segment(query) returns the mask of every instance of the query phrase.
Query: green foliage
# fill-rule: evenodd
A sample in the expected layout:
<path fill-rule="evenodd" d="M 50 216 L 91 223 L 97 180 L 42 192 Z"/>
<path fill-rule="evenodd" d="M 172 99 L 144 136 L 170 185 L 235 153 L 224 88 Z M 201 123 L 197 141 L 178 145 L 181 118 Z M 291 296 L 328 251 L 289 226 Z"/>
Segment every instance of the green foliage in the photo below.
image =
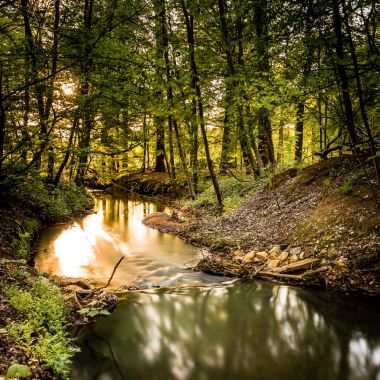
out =
<path fill-rule="evenodd" d="M 28 352 L 33 356 L 45 362 L 47 366 L 58 376 L 65 379 L 69 374 L 69 369 L 74 351 L 70 344 L 71 340 L 67 335 L 65 330 L 66 326 L 66 310 L 59 289 L 45 278 L 39 277 L 28 292 L 16 286 L 11 286 L 5 289 L 5 293 L 9 299 L 9 303 L 16 309 L 23 318 L 23 322 L 12 322 L 7 327 L 10 336 Z"/>
<path fill-rule="evenodd" d="M 3 232 L 1 237 L 2 243 L 8 246 L 14 257 L 25 259 L 29 259 L 31 250 L 31 246 L 37 235 L 41 222 L 54 221 L 64 219 L 72 215 L 79 214 L 93 207 L 93 198 L 82 188 L 77 187 L 73 184 L 60 184 L 57 188 L 47 185 L 37 175 L 31 175 L 24 177 L 13 175 L 9 175 L 0 182 L 0 209 L 4 201 L 4 208 L 11 211 L 15 210 L 15 215 L 10 214 L 9 218 L 3 222 L 0 219 L 0 228 Z"/>
<path fill-rule="evenodd" d="M 56 374 L 63 378 L 67 378 L 69 376 L 72 357 L 79 350 L 68 345 L 70 342 L 65 332 L 61 331 L 55 334 L 46 333 L 42 336 L 40 338 L 34 348 L 37 357 L 41 358 L 46 364 L 46 366 Z"/>
<path fill-rule="evenodd" d="M 353 182 L 351 178 L 346 178 L 342 184 L 340 190 L 342 195 L 346 195 L 347 196 L 352 194 L 353 192 Z"/>
<path fill-rule="evenodd" d="M 9 175 L 0 185 L 0 187 L 4 194 L 4 198 L 11 202 L 21 205 L 26 209 L 31 211 L 38 216 L 38 218 L 44 221 L 53 221 L 66 218 L 71 215 L 80 213 L 93 207 L 93 199 L 87 194 L 85 190 L 71 183 L 61 184 L 56 187 L 50 185 L 46 185 L 39 176 L 33 175 L 26 177 L 21 177 L 13 175 Z M 21 239 L 30 237 L 28 235 L 20 236 Z M 28 230 L 21 233 L 28 234 Z"/>
<path fill-rule="evenodd" d="M 267 177 L 262 177 L 254 180 L 251 176 L 238 174 L 237 178 L 228 176 L 219 177 L 219 183 L 224 200 L 223 201 L 224 207 L 226 211 L 230 211 L 239 205 L 245 196 L 263 187 L 267 183 L 268 179 Z M 210 180 L 208 186 L 204 185 L 205 190 L 198 195 L 195 201 L 188 200 L 185 204 L 185 209 L 191 210 L 192 209 L 204 209 L 208 211 L 218 211 L 218 205 L 215 196 L 214 190 Z"/>
<path fill-rule="evenodd" d="M 106 304 L 103 301 L 99 300 L 94 300 L 87 304 L 86 307 L 78 311 L 78 313 L 87 317 L 91 317 L 92 318 L 101 315 L 106 316 L 111 314 L 105 309 Z"/>
<path fill-rule="evenodd" d="M 323 180 L 323 185 L 325 188 L 329 188 L 331 184 L 332 180 L 331 177 L 325 177 Z"/>
<path fill-rule="evenodd" d="M 14 377 L 22 378 L 26 378 L 30 376 L 30 371 L 28 366 L 16 363 L 14 363 L 8 368 L 7 373 L 7 378 L 16 378 Z"/>

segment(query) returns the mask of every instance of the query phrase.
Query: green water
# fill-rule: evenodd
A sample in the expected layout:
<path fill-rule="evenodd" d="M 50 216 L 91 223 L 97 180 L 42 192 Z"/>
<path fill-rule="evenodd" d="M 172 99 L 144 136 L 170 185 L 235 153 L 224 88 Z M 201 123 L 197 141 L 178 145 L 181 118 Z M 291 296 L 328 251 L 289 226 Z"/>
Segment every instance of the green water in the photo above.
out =
<path fill-rule="evenodd" d="M 71 380 L 82 379 L 155 379 L 159 380 L 182 379 L 226 380 L 265 379 L 380 379 L 380 347 L 379 312 L 373 302 L 346 299 L 321 292 L 315 292 L 258 282 L 245 282 L 201 288 L 191 288 L 174 291 L 159 290 L 154 293 L 135 293 L 121 303 L 113 315 L 79 332 L 82 350 L 76 357 Z"/>
<path fill-rule="evenodd" d="M 110 287 L 123 297 L 114 313 L 90 326 L 76 331 L 81 350 L 75 357 L 71 380 L 111 380 L 115 379 L 142 380 L 231 380 L 265 379 L 294 380 L 300 379 L 380 380 L 380 310 L 378 300 L 355 297 L 289 287 L 256 281 L 244 282 L 193 272 L 185 268 L 186 264 L 200 256 L 201 252 L 176 237 L 147 228 L 141 222 L 144 216 L 159 209 L 154 203 L 108 197 L 98 198 L 96 213 L 63 226 L 54 226 L 46 230 L 40 240 L 36 266 L 41 271 L 74 277 L 85 277 L 101 284 L 106 282 L 116 262 L 122 254 L 126 258 L 118 269 Z M 126 292 L 121 290 L 132 284 L 137 284 L 143 291 Z"/>

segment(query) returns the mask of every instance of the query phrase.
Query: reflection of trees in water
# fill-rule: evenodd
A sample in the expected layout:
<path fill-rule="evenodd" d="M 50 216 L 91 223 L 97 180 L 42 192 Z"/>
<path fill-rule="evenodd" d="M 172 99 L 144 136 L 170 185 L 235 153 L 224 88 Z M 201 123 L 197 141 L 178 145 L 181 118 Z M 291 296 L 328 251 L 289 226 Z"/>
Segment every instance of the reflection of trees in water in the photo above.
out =
<path fill-rule="evenodd" d="M 209 290 L 190 289 L 177 293 L 163 293 L 137 296 L 120 307 L 118 312 L 96 325 L 96 333 L 107 340 L 112 346 L 117 364 L 128 379 L 242 379 L 356 379 L 363 378 L 362 367 L 355 365 L 352 344 L 358 336 L 356 330 L 351 331 L 349 324 L 343 328 L 335 320 L 335 311 L 329 314 L 321 313 L 311 302 L 307 302 L 291 288 L 272 286 L 260 283 L 237 284 L 232 288 L 216 288 Z M 363 360 L 371 361 L 376 347 L 379 351 L 379 339 L 369 340 Z M 107 347 L 96 337 L 88 336 L 89 344 L 103 355 L 107 355 Z M 77 368 L 87 368 L 93 365 L 91 359 L 82 354 L 78 359 Z M 110 358 L 99 364 L 117 379 L 115 369 L 109 370 L 111 366 Z"/>

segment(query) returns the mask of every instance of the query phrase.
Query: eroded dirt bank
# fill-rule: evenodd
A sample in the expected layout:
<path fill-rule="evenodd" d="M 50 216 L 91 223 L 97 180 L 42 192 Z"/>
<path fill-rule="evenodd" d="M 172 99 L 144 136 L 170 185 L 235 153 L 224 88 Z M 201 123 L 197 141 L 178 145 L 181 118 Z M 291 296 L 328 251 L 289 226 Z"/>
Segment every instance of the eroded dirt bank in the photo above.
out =
<path fill-rule="evenodd" d="M 342 157 L 322 161 L 305 169 L 298 175 L 296 169 L 291 169 L 275 177 L 273 184 L 246 198 L 239 207 L 230 212 L 219 215 L 208 216 L 204 213 L 188 217 L 183 220 L 161 213 L 150 215 L 144 221 L 147 225 L 165 232 L 173 233 L 194 244 L 208 248 L 211 254 L 197 265 L 196 269 L 217 273 L 227 273 L 243 277 L 260 276 L 282 281 L 323 286 L 341 291 L 356 290 L 380 295 L 380 214 L 374 198 L 374 193 L 379 197 L 379 189 L 374 180 L 369 181 L 357 159 Z M 374 178 L 371 168 L 367 167 L 369 177 Z"/>

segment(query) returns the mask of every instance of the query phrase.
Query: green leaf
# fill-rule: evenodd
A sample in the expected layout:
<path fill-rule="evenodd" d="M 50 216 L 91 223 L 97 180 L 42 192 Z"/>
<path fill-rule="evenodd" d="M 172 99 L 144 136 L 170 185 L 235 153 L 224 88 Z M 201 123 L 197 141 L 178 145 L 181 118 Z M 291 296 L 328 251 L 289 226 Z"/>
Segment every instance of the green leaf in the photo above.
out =
<path fill-rule="evenodd" d="M 105 310 L 101 310 L 100 313 L 102 315 L 110 315 L 111 313 L 109 311 Z"/>
<path fill-rule="evenodd" d="M 8 331 L 4 328 L 0 328 L 0 334 L 6 334 L 7 332 Z"/>
<path fill-rule="evenodd" d="M 90 317 L 94 317 L 98 315 L 99 313 L 99 311 L 97 310 L 94 310 L 90 311 L 87 315 Z"/>
<path fill-rule="evenodd" d="M 90 309 L 88 308 L 84 308 L 77 311 L 79 314 L 86 314 L 90 312 Z"/>
<path fill-rule="evenodd" d="M 8 368 L 7 373 L 7 378 L 11 378 L 18 377 L 25 378 L 29 376 L 30 376 L 30 371 L 28 366 L 16 363 L 14 363 Z"/>

